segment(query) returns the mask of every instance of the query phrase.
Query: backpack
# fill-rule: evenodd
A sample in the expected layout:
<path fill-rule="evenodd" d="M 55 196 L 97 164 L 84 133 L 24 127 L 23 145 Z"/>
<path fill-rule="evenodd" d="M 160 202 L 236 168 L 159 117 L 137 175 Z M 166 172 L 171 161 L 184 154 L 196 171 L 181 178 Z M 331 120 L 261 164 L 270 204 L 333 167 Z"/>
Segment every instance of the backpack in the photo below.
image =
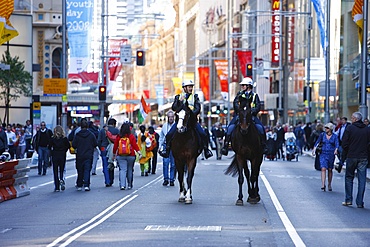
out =
<path fill-rule="evenodd" d="M 152 135 L 150 134 L 149 133 L 147 137 L 151 140 L 152 145 L 149 147 L 145 149 L 148 151 L 152 151 L 157 147 L 157 143 L 155 138 L 155 134 Z"/>
<path fill-rule="evenodd" d="M 119 141 L 118 150 L 118 155 L 122 156 L 123 155 L 130 155 L 131 151 L 131 146 L 130 141 L 128 137 L 121 137 Z"/>
<path fill-rule="evenodd" d="M 108 130 L 106 130 L 106 135 L 109 141 L 113 143 L 114 143 L 118 136 L 119 135 L 114 135 Z"/>

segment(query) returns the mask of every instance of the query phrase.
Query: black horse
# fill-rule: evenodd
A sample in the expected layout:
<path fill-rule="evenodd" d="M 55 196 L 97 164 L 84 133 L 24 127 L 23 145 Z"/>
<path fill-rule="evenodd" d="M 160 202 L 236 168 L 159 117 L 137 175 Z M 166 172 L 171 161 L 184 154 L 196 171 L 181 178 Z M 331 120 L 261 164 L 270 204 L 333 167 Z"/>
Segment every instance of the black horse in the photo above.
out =
<path fill-rule="evenodd" d="M 243 198 L 242 187 L 244 180 L 243 172 L 247 179 L 248 185 L 248 192 L 249 196 L 247 202 L 254 204 L 260 201 L 258 182 L 258 178 L 263 157 L 263 150 L 260 144 L 260 136 L 256 127 L 252 121 L 251 106 L 250 108 L 251 99 L 246 99 L 244 98 L 239 100 L 241 102 L 239 113 L 239 122 L 232 134 L 232 148 L 235 153 L 234 159 L 225 172 L 226 175 L 238 176 L 239 191 L 238 200 L 236 201 L 236 205 L 243 205 Z M 248 167 L 248 161 L 250 161 L 251 167 L 251 174 Z"/>
<path fill-rule="evenodd" d="M 192 191 L 191 187 L 197 160 L 197 158 L 200 154 L 199 150 L 200 150 L 199 138 L 196 132 L 195 127 L 197 123 L 197 119 L 195 115 L 189 108 L 187 103 L 186 103 L 183 110 L 178 113 L 178 117 L 177 126 L 178 131 L 174 135 L 172 142 L 171 150 L 174 157 L 176 167 L 178 174 L 178 178 L 180 189 L 180 196 L 178 200 L 180 202 L 184 202 L 187 204 L 192 204 Z M 185 188 L 184 179 L 185 170 L 185 166 L 187 166 L 187 189 Z"/>

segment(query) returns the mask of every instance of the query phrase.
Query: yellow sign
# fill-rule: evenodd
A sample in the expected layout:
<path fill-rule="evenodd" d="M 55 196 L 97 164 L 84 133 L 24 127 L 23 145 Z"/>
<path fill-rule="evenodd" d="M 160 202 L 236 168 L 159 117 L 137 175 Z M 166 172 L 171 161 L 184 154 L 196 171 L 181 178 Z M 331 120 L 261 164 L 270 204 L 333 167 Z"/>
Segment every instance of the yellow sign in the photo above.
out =
<path fill-rule="evenodd" d="M 64 78 L 52 78 L 50 79 L 44 79 L 43 91 L 45 96 L 61 96 L 66 94 L 67 90 L 67 80 Z"/>
<path fill-rule="evenodd" d="M 33 110 L 40 110 L 41 108 L 41 102 L 33 102 Z"/>

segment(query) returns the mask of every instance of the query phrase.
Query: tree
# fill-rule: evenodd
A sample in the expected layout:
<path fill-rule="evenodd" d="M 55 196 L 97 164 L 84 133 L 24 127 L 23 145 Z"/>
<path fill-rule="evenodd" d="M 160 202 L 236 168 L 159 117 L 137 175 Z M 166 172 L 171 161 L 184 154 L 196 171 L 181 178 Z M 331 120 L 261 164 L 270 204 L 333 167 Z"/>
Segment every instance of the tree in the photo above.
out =
<path fill-rule="evenodd" d="M 9 110 L 11 101 L 15 101 L 22 96 L 29 97 L 32 95 L 32 75 L 27 71 L 25 71 L 24 60 L 23 62 L 19 61 L 19 56 L 11 57 L 9 50 L 5 52 L 2 56 L 1 64 L 11 65 L 9 70 L 0 70 L 0 100 L 4 101 L 6 107 L 4 117 L 2 123 L 9 123 Z"/>

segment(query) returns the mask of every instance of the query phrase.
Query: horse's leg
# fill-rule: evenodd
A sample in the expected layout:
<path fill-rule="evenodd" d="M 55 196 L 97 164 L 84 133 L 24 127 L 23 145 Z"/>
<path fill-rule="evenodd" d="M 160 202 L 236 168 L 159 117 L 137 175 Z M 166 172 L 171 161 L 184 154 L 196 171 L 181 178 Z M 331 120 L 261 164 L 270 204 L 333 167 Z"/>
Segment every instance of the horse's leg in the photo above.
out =
<path fill-rule="evenodd" d="M 178 201 L 179 202 L 184 202 L 185 200 L 184 183 L 184 163 L 182 161 L 178 160 L 175 159 L 176 168 L 178 176 L 178 179 L 180 191 L 179 190 L 180 195 Z"/>
<path fill-rule="evenodd" d="M 250 195 L 252 192 L 251 184 L 250 180 L 251 182 L 250 176 L 251 178 L 250 173 L 250 171 L 248 165 L 248 161 L 246 160 L 244 164 L 245 165 L 244 168 L 244 174 L 247 180 L 248 190 L 248 196 L 249 194 L 247 201 L 248 203 L 250 199 Z"/>
<path fill-rule="evenodd" d="M 243 165 L 241 165 L 243 161 L 242 161 L 240 157 L 237 157 L 236 161 L 238 165 L 238 177 L 239 191 L 238 200 L 236 201 L 236 205 L 239 206 L 243 206 L 243 198 L 242 187 L 244 180 L 243 169 Z"/>
<path fill-rule="evenodd" d="M 249 196 L 249 197 L 248 201 L 253 204 L 254 203 L 258 203 L 260 200 L 259 190 L 258 183 L 258 179 L 260 168 L 260 164 L 262 164 L 258 162 L 258 159 L 254 159 L 251 163 L 251 185 L 251 193 Z"/>
<path fill-rule="evenodd" d="M 193 158 L 193 159 L 189 161 L 187 166 L 188 170 L 187 179 L 187 191 L 185 201 L 186 204 L 192 204 L 192 180 L 193 180 L 196 163 L 196 158 Z"/>

